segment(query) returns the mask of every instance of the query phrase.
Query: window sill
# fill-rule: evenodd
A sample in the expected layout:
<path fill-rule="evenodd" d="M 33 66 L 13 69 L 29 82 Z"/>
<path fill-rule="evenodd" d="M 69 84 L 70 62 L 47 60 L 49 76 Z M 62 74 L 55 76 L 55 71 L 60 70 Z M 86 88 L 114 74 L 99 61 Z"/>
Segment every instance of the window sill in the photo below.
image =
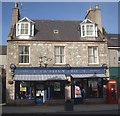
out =
<path fill-rule="evenodd" d="M 30 66 L 32 64 L 28 63 L 20 63 L 17 65 L 22 66 Z"/>
<path fill-rule="evenodd" d="M 56 63 L 53 65 L 58 66 L 66 66 L 66 63 Z"/>
<path fill-rule="evenodd" d="M 99 66 L 99 63 L 89 63 L 88 66 Z"/>

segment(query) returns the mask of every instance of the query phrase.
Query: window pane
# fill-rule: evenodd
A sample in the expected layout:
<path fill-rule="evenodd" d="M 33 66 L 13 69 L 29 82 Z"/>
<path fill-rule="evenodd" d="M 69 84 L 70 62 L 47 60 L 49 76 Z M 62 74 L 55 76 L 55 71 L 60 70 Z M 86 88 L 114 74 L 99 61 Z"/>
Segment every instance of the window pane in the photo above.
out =
<path fill-rule="evenodd" d="M 89 35 L 93 35 L 93 25 L 86 25 L 86 34 Z"/>
<path fill-rule="evenodd" d="M 54 62 L 59 63 L 60 63 L 60 57 L 58 56 L 56 56 L 56 61 Z"/>
<path fill-rule="evenodd" d="M 64 55 L 64 47 L 60 47 L 60 55 Z"/>
<path fill-rule="evenodd" d="M 83 36 L 85 36 L 85 29 L 83 24 L 82 29 Z"/>
<path fill-rule="evenodd" d="M 21 24 L 21 34 L 28 34 L 28 24 Z"/>
<path fill-rule="evenodd" d="M 54 91 L 60 91 L 60 82 L 54 82 Z"/>
<path fill-rule="evenodd" d="M 62 46 L 57 46 L 59 47 L 55 47 L 55 63 L 64 63 L 64 47 Z"/>
<path fill-rule="evenodd" d="M 19 63 L 29 63 L 29 46 L 19 46 Z"/>
<path fill-rule="evenodd" d="M 98 61 L 98 52 L 97 54 L 98 50 L 97 52 L 97 47 L 89 47 L 88 50 L 88 62 L 91 63 L 97 63 Z"/>
<path fill-rule="evenodd" d="M 59 47 L 55 47 L 55 55 L 59 55 Z"/>

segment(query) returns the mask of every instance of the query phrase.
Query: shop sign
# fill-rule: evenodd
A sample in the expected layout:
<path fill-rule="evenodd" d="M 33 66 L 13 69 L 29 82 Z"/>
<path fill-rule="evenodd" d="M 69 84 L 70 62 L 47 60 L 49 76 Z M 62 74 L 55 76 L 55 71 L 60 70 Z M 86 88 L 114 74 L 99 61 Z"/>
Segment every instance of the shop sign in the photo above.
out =
<path fill-rule="evenodd" d="M 104 74 L 104 68 L 100 67 L 83 67 L 85 68 L 78 67 L 74 68 L 76 67 L 71 67 L 71 69 L 55 67 L 53 68 L 54 67 L 42 68 L 37 67 L 39 68 L 35 67 L 37 68 L 30 67 L 28 68 L 24 67 L 20 68 L 22 67 L 17 67 L 15 71 L 15 74 L 29 74 L 27 75 L 34 74 L 64 74 L 68 75 L 75 74 L 92 74 L 96 73 L 100 74 Z"/>

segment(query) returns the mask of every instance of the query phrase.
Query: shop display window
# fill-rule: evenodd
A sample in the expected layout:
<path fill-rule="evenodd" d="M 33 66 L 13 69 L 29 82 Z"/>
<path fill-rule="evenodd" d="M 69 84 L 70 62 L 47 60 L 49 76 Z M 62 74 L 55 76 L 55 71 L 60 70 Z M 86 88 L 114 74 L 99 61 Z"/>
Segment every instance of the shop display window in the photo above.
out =
<path fill-rule="evenodd" d="M 96 78 L 92 79 L 75 79 L 74 82 L 75 86 L 74 84 L 74 93 L 75 91 L 74 96 L 76 98 L 84 98 L 82 97 L 87 98 L 96 98 L 103 97 L 103 79 L 99 78 Z"/>
<path fill-rule="evenodd" d="M 60 91 L 60 82 L 54 82 L 54 91 Z"/>
<path fill-rule="evenodd" d="M 32 82 L 26 82 L 22 81 L 20 82 L 16 82 L 15 84 L 16 88 L 15 91 L 15 95 L 16 99 L 34 99 L 35 94 L 34 89 L 34 83 Z"/>
<path fill-rule="evenodd" d="M 88 92 L 87 96 L 90 97 L 102 97 L 103 95 L 103 90 L 102 79 L 89 79 L 88 82 L 88 87 L 87 94 Z"/>

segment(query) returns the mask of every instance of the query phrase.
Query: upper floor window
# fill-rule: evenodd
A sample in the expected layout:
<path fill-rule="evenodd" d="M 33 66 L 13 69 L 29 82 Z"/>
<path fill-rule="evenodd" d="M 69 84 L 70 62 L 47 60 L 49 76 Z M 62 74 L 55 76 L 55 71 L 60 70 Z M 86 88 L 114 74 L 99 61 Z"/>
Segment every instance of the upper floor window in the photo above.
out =
<path fill-rule="evenodd" d="M 97 37 L 98 36 L 97 31 L 97 25 L 93 23 L 91 23 L 93 22 L 88 19 L 85 19 L 81 24 L 81 37 Z"/>
<path fill-rule="evenodd" d="M 94 47 L 90 46 L 92 47 L 88 47 L 88 63 L 91 64 L 98 64 L 98 47 Z"/>
<path fill-rule="evenodd" d="M 65 63 L 65 59 L 64 46 L 55 46 L 55 63 Z"/>
<path fill-rule="evenodd" d="M 118 49 L 118 62 L 120 62 L 120 49 Z"/>
<path fill-rule="evenodd" d="M 28 29 L 29 31 L 28 24 L 23 24 L 25 23 L 21 24 L 21 34 L 28 34 Z"/>
<path fill-rule="evenodd" d="M 25 63 L 23 64 L 27 63 L 28 65 L 29 61 L 29 56 L 30 58 L 29 53 L 29 46 L 19 46 L 19 63 Z"/>
<path fill-rule="evenodd" d="M 24 19 L 19 20 L 16 24 L 16 36 L 21 39 L 28 39 L 32 37 L 33 35 L 34 37 L 34 22 L 29 19 L 26 17 L 22 18 Z"/>

